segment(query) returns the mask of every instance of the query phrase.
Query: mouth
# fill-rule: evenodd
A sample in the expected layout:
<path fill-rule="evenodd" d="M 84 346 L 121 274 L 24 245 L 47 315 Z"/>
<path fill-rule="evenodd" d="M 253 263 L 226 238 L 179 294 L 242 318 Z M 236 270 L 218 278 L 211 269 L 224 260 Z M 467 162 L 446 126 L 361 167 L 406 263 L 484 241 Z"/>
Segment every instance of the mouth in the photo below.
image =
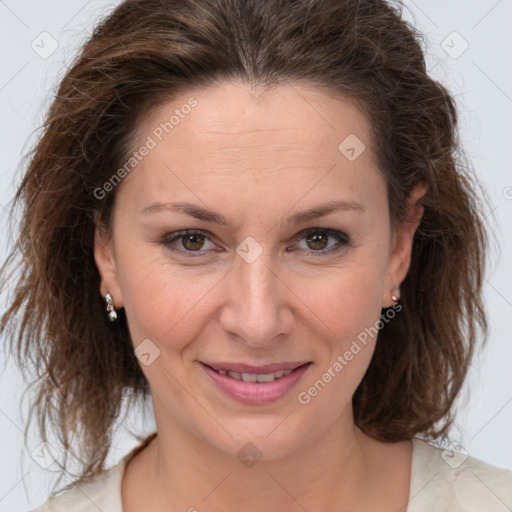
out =
<path fill-rule="evenodd" d="M 298 382 L 311 365 L 311 362 L 297 362 L 277 363 L 261 366 L 255 366 L 242 363 L 223 363 L 201 362 L 203 369 L 219 388 L 235 400 L 251 405 L 262 404 L 276 401 L 288 393 Z"/>
<path fill-rule="evenodd" d="M 250 382 L 272 382 L 285 376 L 288 375 L 305 364 L 310 364 L 307 362 L 290 362 L 286 363 L 276 363 L 258 367 L 241 363 L 203 363 L 214 371 L 221 375 L 229 377 L 239 381 Z"/>

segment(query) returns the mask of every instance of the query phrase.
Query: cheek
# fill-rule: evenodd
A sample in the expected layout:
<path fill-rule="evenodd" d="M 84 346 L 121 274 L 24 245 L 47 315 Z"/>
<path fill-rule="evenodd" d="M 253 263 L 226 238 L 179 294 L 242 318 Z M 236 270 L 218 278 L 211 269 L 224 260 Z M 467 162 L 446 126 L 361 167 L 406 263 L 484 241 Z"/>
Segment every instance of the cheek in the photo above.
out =
<path fill-rule="evenodd" d="M 378 332 L 377 327 L 381 312 L 381 285 L 382 276 L 377 268 L 362 264 L 351 266 L 350 271 L 339 273 L 339 277 L 330 281 L 322 293 L 317 293 L 309 296 L 312 305 L 318 314 L 320 321 L 317 321 L 318 328 L 327 333 L 329 342 L 326 346 L 328 352 L 323 352 L 324 357 L 319 361 L 310 377 L 297 391 L 297 400 L 304 407 L 303 412 L 309 416 L 318 418 L 319 413 L 323 419 L 319 423 L 319 427 L 334 420 L 350 402 L 357 387 L 365 374 L 373 354 Z"/>
<path fill-rule="evenodd" d="M 312 415 L 318 407 L 328 409 L 333 417 L 348 403 L 366 371 L 372 357 L 378 333 L 377 328 L 382 309 L 382 292 L 383 272 L 381 262 L 373 256 L 360 253 L 357 261 L 343 268 L 333 269 L 330 280 L 326 279 L 322 288 L 311 287 L 307 302 L 319 317 L 318 328 L 325 332 L 329 341 L 322 358 L 311 377 L 299 391 L 304 394 L 297 396 L 302 405 L 314 401 L 314 407 L 308 410 Z"/>
<path fill-rule="evenodd" d="M 214 271 L 200 274 L 192 268 L 178 267 L 169 263 L 154 247 L 144 250 L 130 247 L 124 249 L 123 257 L 119 259 L 118 276 L 123 297 L 123 303 L 134 345 L 146 338 L 154 339 L 160 346 L 164 341 L 168 344 L 185 336 L 184 331 L 188 331 L 188 336 L 193 335 L 191 330 L 200 329 L 200 318 L 206 304 L 209 291 L 222 279 L 223 273 Z"/>
<path fill-rule="evenodd" d="M 338 343 L 345 345 L 349 339 L 357 338 L 358 334 L 367 327 L 374 324 L 378 320 L 382 306 L 382 295 L 383 277 L 381 271 L 376 266 L 366 265 L 361 260 L 358 264 L 333 272 L 333 277 L 326 279 L 323 288 L 311 287 L 306 294 L 307 301 L 330 331 L 337 336 Z"/>

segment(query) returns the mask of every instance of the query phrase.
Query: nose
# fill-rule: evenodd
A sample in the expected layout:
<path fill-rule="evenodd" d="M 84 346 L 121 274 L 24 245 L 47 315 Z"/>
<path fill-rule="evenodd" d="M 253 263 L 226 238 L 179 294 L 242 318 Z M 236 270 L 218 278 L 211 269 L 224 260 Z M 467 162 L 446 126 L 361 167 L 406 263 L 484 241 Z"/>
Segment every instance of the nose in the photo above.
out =
<path fill-rule="evenodd" d="M 221 328 L 231 336 L 240 340 L 253 347 L 264 347 L 290 333 L 294 320 L 294 315 L 290 308 L 290 291 L 275 265 L 266 257 L 264 253 L 251 263 L 246 262 L 243 258 L 236 256 L 234 264 L 235 268 L 229 273 L 229 279 L 224 282 L 226 298 L 220 317 Z"/>

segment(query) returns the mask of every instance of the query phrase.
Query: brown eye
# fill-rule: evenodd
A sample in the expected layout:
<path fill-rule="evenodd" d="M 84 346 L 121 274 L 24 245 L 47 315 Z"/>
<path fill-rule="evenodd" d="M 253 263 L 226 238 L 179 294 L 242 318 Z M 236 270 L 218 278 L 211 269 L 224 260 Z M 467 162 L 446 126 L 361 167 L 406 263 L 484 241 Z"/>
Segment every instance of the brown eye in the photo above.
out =
<path fill-rule="evenodd" d="M 329 235 L 325 233 L 318 233 L 306 236 L 306 240 L 310 248 L 314 250 L 323 250 L 327 246 L 328 242 Z"/>
<path fill-rule="evenodd" d="M 200 231 L 186 231 L 167 234 L 159 240 L 159 244 L 174 252 L 180 253 L 186 256 L 203 256 L 212 251 L 206 246 L 208 241 L 212 245 L 213 250 L 215 250 L 215 245 L 208 234 Z"/>
<path fill-rule="evenodd" d="M 190 233 L 192 234 L 181 235 L 183 247 L 187 250 L 194 251 L 200 250 L 204 244 L 206 238 L 204 235 L 197 233 Z"/>
<path fill-rule="evenodd" d="M 314 256 L 325 256 L 333 254 L 345 248 L 349 245 L 349 238 L 345 233 L 331 229 L 313 228 L 301 232 L 294 238 L 300 242 L 305 241 L 305 247 L 296 246 L 299 251 L 304 252 L 308 252 Z"/>

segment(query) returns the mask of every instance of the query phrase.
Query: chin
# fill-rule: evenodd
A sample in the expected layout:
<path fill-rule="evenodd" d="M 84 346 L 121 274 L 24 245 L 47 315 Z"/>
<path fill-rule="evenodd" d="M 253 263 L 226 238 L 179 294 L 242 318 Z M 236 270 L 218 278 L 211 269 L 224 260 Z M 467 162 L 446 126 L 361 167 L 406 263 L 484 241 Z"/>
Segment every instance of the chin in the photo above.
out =
<path fill-rule="evenodd" d="M 269 461 L 283 459 L 300 449 L 307 443 L 312 441 L 312 434 L 316 421 L 311 419 L 312 424 L 308 427 L 307 423 L 303 419 L 293 418 L 294 414 L 287 413 L 282 415 L 256 419 L 254 416 L 244 419 L 239 418 L 231 423 L 223 422 L 224 429 L 217 431 L 220 435 L 213 437 L 211 429 L 203 434 L 203 439 L 216 449 L 226 454 L 239 459 L 243 462 L 260 460 L 261 461 Z"/>

